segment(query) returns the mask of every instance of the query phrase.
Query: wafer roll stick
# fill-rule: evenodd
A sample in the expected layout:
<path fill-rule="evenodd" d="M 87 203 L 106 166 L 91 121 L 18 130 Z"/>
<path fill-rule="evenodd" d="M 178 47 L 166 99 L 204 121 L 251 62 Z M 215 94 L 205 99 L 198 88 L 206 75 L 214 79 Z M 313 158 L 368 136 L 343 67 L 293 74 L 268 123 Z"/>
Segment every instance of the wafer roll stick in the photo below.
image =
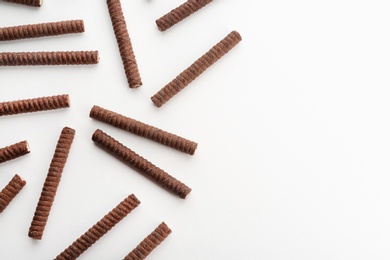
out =
<path fill-rule="evenodd" d="M 182 183 L 164 171 L 142 157 L 113 138 L 100 130 L 96 130 L 91 139 L 100 147 L 112 155 L 121 160 L 128 165 L 139 171 L 139 172 L 165 189 L 175 194 L 184 200 L 188 196 L 192 189 Z"/>
<path fill-rule="evenodd" d="M 0 116 L 12 115 L 17 114 L 35 112 L 42 111 L 51 110 L 70 107 L 70 102 L 69 95 L 65 94 L 61 95 L 46 97 L 41 97 L 37 98 L 20 100 L 4 102 L 0 102 Z"/>
<path fill-rule="evenodd" d="M 7 185 L 0 193 L 0 213 L 2 213 L 9 204 L 16 196 L 21 190 L 25 185 L 26 183 L 20 176 L 16 174 Z"/>
<path fill-rule="evenodd" d="M 189 67 L 182 72 L 173 80 L 169 83 L 153 96 L 151 98 L 154 104 L 159 108 L 174 96 L 205 71 L 213 64 L 240 42 L 242 38 L 238 32 L 233 31 L 213 47 L 205 54 L 196 61 Z"/>
<path fill-rule="evenodd" d="M 22 39 L 33 38 L 48 36 L 54 36 L 59 35 L 76 33 L 80 33 L 84 32 L 84 24 L 83 20 L 71 20 L 69 21 L 51 22 L 47 23 L 33 24 L 24 25 L 9 27 L 0 28 L 0 41 L 6 41 Z"/>
<path fill-rule="evenodd" d="M 123 64 L 128 83 L 130 88 L 137 88 L 141 86 L 142 82 L 138 68 L 137 62 L 135 56 L 130 38 L 128 32 L 124 16 L 123 14 L 120 0 L 107 0 L 108 8 L 113 27 Z"/>
<path fill-rule="evenodd" d="M 50 212 L 61 178 L 63 170 L 65 166 L 68 156 L 75 134 L 75 130 L 68 127 L 64 127 L 62 131 L 56 147 L 54 155 L 52 160 L 50 166 L 36 209 L 29 231 L 28 235 L 32 238 L 37 239 L 42 239 L 43 234 Z"/>
<path fill-rule="evenodd" d="M 52 65 L 90 65 L 98 63 L 99 59 L 98 51 L 60 51 L 56 52 L 4 52 L 0 53 L 0 66 L 29 66 Z"/>
<path fill-rule="evenodd" d="M 146 138 L 167 146 L 171 147 L 175 149 L 188 154 L 193 155 L 197 147 L 197 143 L 194 142 L 152 126 L 122 115 L 95 105 L 90 112 L 90 117 L 113 126 L 137 135 Z"/>
<path fill-rule="evenodd" d="M 181 5 L 171 11 L 157 20 L 156 21 L 157 27 L 158 25 L 159 30 L 164 31 L 196 12 L 208 4 L 212 2 L 212 0 L 188 0 Z"/>
<path fill-rule="evenodd" d="M 26 154 L 30 152 L 29 146 L 27 141 L 23 141 L 3 148 L 0 148 L 0 163 L 1 163 L 17 158 Z"/>
<path fill-rule="evenodd" d="M 134 209 L 141 203 L 134 194 L 129 196 L 119 204 L 79 238 L 75 241 L 66 249 L 55 258 L 55 260 L 72 260 L 77 258 L 98 240 L 110 230 L 125 217 Z"/>
<path fill-rule="evenodd" d="M 163 221 L 154 231 L 150 234 L 133 250 L 123 259 L 126 260 L 138 260 L 145 259 L 159 244 L 165 240 L 172 231 L 171 230 Z"/>
<path fill-rule="evenodd" d="M 43 0 L 5 0 L 6 2 L 10 2 L 20 4 L 27 5 L 35 7 L 39 7 L 43 4 Z"/>

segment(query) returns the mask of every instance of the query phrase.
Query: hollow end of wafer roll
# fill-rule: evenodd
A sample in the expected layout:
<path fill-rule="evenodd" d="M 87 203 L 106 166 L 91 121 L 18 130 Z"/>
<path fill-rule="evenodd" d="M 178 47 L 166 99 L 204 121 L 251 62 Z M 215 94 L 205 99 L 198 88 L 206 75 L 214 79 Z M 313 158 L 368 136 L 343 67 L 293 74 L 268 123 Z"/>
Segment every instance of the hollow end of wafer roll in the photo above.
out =
<path fill-rule="evenodd" d="M 70 107 L 70 96 L 67 94 L 64 95 L 64 96 L 66 103 L 67 107 Z"/>
<path fill-rule="evenodd" d="M 21 186 L 25 186 L 26 182 L 24 179 L 17 174 L 15 174 L 14 178 L 18 180 L 20 182 Z"/>
<path fill-rule="evenodd" d="M 22 142 L 25 147 L 26 153 L 30 153 L 30 147 L 27 141 L 22 141 Z"/>
<path fill-rule="evenodd" d="M 39 2 L 38 6 L 41 7 L 43 3 L 43 0 L 39 0 Z"/>
<path fill-rule="evenodd" d="M 156 96 L 152 96 L 151 99 L 155 106 L 159 108 L 164 104 L 164 103 L 159 100 Z"/>
<path fill-rule="evenodd" d="M 192 191 L 191 187 L 190 190 L 184 195 L 183 199 L 187 199 L 190 194 Z"/>
<path fill-rule="evenodd" d="M 100 59 L 99 51 L 95 50 L 97 51 L 95 51 L 97 56 L 96 61 L 96 63 L 99 63 Z"/>
<path fill-rule="evenodd" d="M 234 30 L 229 34 L 234 34 L 238 39 L 240 42 L 242 39 L 242 35 L 241 37 L 240 33 L 235 30 Z"/>

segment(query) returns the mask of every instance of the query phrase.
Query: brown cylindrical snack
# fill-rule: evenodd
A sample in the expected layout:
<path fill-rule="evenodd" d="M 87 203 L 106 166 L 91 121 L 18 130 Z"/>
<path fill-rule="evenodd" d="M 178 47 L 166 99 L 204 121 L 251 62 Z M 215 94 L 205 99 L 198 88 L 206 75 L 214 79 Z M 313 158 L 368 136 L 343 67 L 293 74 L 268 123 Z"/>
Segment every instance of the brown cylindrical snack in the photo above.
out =
<path fill-rule="evenodd" d="M 113 126 L 124 130 L 142 137 L 147 138 L 154 141 L 159 143 L 173 148 L 188 154 L 193 155 L 197 147 L 197 143 L 194 142 L 152 126 L 114 112 L 100 107 L 95 105 L 90 112 L 90 117 Z"/>
<path fill-rule="evenodd" d="M 55 260 L 72 260 L 77 258 L 98 240 L 104 235 L 113 227 L 118 223 L 134 209 L 140 204 L 140 202 L 133 193 L 125 199 L 99 221 L 91 228 L 79 238 L 71 244 L 71 245 L 55 258 Z"/>
<path fill-rule="evenodd" d="M 84 32 L 84 24 L 83 20 L 72 20 L 68 21 L 52 22 L 47 23 L 33 24 L 24 25 L 9 27 L 0 28 L 0 41 L 6 41 L 22 39 L 30 38 L 34 38 L 48 36 L 54 36 L 59 35 L 76 33 L 80 33 Z"/>
<path fill-rule="evenodd" d="M 6 52 L 0 53 L 0 66 L 29 66 L 52 65 L 89 65 L 98 63 L 99 59 L 98 51 L 60 51 L 56 52 Z"/>
<path fill-rule="evenodd" d="M 17 158 L 26 154 L 30 152 L 29 146 L 27 141 L 22 141 L 20 142 L 19 142 L 3 148 L 0 148 L 0 163 L 1 163 Z"/>
<path fill-rule="evenodd" d="M 172 232 L 170 228 L 163 222 L 150 234 L 132 251 L 123 259 L 126 260 L 141 260 L 146 258 L 160 243 L 164 241 L 167 236 Z"/>
<path fill-rule="evenodd" d="M 212 2 L 212 0 L 189 0 L 184 3 L 163 16 L 157 20 L 156 21 L 157 27 L 158 25 L 159 30 L 164 31 L 196 12 L 202 8 L 206 5 Z"/>
<path fill-rule="evenodd" d="M 242 38 L 238 32 L 233 31 L 229 34 L 222 40 L 214 46 L 205 54 L 196 61 L 189 67 L 182 72 L 173 80 L 164 87 L 157 93 L 153 96 L 151 98 L 153 102 L 157 107 L 161 107 L 165 103 L 184 88 L 213 64 L 240 42 Z"/>
<path fill-rule="evenodd" d="M 43 1 L 44 0 L 6 0 L 4 1 L 15 3 L 27 5 L 36 7 L 40 7 L 42 5 Z"/>
<path fill-rule="evenodd" d="M 36 209 L 29 231 L 28 236 L 35 239 L 41 239 L 50 213 L 51 207 L 53 203 L 60 181 L 65 164 L 67 160 L 71 145 L 73 141 L 75 133 L 75 130 L 68 127 L 64 127 L 59 138 L 50 166 Z"/>
<path fill-rule="evenodd" d="M 142 82 L 138 68 L 137 62 L 134 53 L 131 41 L 128 32 L 120 1 L 121 0 L 107 0 L 107 4 L 113 27 L 123 64 L 128 83 L 130 88 L 137 88 L 141 86 Z"/>
<path fill-rule="evenodd" d="M 102 131 L 98 129 L 93 133 L 92 139 L 98 146 L 105 150 L 112 155 L 121 160 L 128 165 L 132 167 L 148 178 L 167 190 L 179 196 L 180 198 L 185 199 L 191 191 L 191 188 L 182 183 L 164 171 L 142 157 L 116 140 Z"/>
<path fill-rule="evenodd" d="M 11 115 L 17 114 L 34 112 L 66 108 L 70 106 L 70 102 L 69 95 L 65 94 L 61 95 L 46 97 L 42 97 L 30 99 L 2 102 L 0 104 L 0 116 Z"/>
<path fill-rule="evenodd" d="M 0 193 L 0 212 L 1 214 L 4 210 L 9 204 L 16 196 L 21 190 L 25 185 L 26 183 L 20 176 L 16 174 L 7 185 Z"/>

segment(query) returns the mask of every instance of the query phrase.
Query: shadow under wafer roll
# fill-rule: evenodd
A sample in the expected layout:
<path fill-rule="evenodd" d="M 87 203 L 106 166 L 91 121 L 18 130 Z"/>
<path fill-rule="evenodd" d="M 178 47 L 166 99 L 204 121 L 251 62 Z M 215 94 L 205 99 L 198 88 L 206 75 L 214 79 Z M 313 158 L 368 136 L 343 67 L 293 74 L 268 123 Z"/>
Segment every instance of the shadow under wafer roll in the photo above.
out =
<path fill-rule="evenodd" d="M 51 36 L 62 35 L 67 34 L 80 33 L 84 32 L 84 24 L 83 20 L 72 20 L 66 21 L 43 23 L 23 25 L 7 27 L 0 28 L 0 41 L 6 41 L 22 39 L 42 37 L 47 36 Z"/>
<path fill-rule="evenodd" d="M 242 40 L 242 39 L 239 33 L 235 31 L 233 31 L 227 35 L 227 36 L 214 46 L 207 52 L 190 66 L 182 72 L 174 79 L 153 96 L 150 98 L 157 107 L 161 107 L 163 105 L 175 95 L 183 89 L 190 83 L 199 76 L 224 55 L 227 53 Z"/>
<path fill-rule="evenodd" d="M 98 51 L 58 51 L 56 52 L 4 52 L 0 53 L 0 66 L 31 66 L 54 65 L 90 65 L 99 63 L 99 58 Z"/>
<path fill-rule="evenodd" d="M 15 159 L 24 155 L 30 152 L 29 146 L 27 141 L 22 141 L 5 147 L 4 148 L 0 148 L 0 163 L 2 163 L 10 160 Z"/>
<path fill-rule="evenodd" d="M 123 259 L 126 260 L 136 260 L 145 259 L 159 244 L 165 240 L 172 231 L 171 230 L 163 221 L 154 231 L 150 234 L 133 250 Z"/>
<path fill-rule="evenodd" d="M 0 193 L 0 213 L 2 213 L 9 204 L 16 196 L 22 189 L 25 185 L 26 183 L 20 176 L 16 174 L 6 186 Z"/>
<path fill-rule="evenodd" d="M 187 197 L 191 191 L 191 188 L 190 188 L 167 173 L 139 155 L 116 140 L 102 131 L 98 129 L 93 133 L 92 139 L 97 145 L 112 155 L 121 160 L 125 163 L 139 172 L 160 186 L 178 196 L 183 199 Z"/>
<path fill-rule="evenodd" d="M 10 2 L 20 4 L 32 6 L 36 7 L 40 7 L 43 3 L 43 0 L 5 0 L 3 1 Z"/>
<path fill-rule="evenodd" d="M 140 202 L 135 195 L 132 194 L 125 199 L 86 232 L 55 258 L 55 260 L 72 260 L 77 258 L 96 242 L 98 240 L 110 230 L 140 204 Z"/>
<path fill-rule="evenodd" d="M 194 142 L 152 126 L 122 115 L 112 111 L 105 109 L 95 105 L 90 112 L 90 117 L 92 118 L 111 125 L 139 136 L 146 138 L 177 150 L 188 154 L 193 155 L 197 147 L 197 143 Z"/>
<path fill-rule="evenodd" d="M 37 98 L 20 100 L 3 102 L 0 103 L 0 116 L 12 115 L 16 114 L 36 112 L 64 108 L 70 107 L 70 102 L 69 95 L 66 94 L 62 95 L 53 96 L 45 97 L 41 97 Z"/>
<path fill-rule="evenodd" d="M 155 21 L 160 31 L 164 31 L 196 12 L 208 4 L 212 2 L 212 0 L 188 0 L 181 5 L 171 11 Z"/>

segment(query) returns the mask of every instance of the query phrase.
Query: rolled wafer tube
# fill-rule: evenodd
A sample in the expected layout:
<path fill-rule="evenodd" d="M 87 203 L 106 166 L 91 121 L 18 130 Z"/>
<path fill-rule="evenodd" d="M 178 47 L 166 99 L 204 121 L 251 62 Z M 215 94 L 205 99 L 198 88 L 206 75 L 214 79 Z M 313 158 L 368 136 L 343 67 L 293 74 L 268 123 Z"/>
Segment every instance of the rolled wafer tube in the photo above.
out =
<path fill-rule="evenodd" d="M 162 187 L 167 190 L 175 194 L 184 200 L 188 196 L 192 189 L 182 183 L 164 171 L 142 157 L 116 140 L 102 131 L 98 129 L 93 133 L 92 139 L 97 145 L 112 155 L 121 160 L 128 165 L 137 170 L 142 174 Z"/>
<path fill-rule="evenodd" d="M 0 148 L 0 163 L 1 163 L 17 158 L 26 154 L 30 152 L 29 146 L 27 141 L 22 141 L 20 142 L 19 142 L 3 148 Z"/>
<path fill-rule="evenodd" d="M 86 232 L 79 238 L 75 241 L 66 249 L 55 258 L 55 260 L 72 260 L 77 258 L 98 240 L 104 235 L 113 227 L 118 223 L 140 204 L 140 202 L 133 193 L 125 199 Z"/>
<path fill-rule="evenodd" d="M 160 243 L 164 241 L 167 236 L 172 232 L 170 228 L 163 222 L 150 234 L 133 250 L 123 259 L 126 260 L 138 260 L 145 259 Z"/>
<path fill-rule="evenodd" d="M 68 127 L 64 127 L 59 138 L 48 172 L 34 215 L 29 231 L 28 236 L 34 239 L 41 239 L 50 213 L 51 207 L 54 201 L 55 196 L 60 182 L 63 170 L 64 169 L 75 133 L 75 130 Z"/>
<path fill-rule="evenodd" d="M 43 1 L 44 0 L 5 0 L 6 2 L 10 2 L 20 4 L 32 6 L 36 7 L 40 7 L 42 5 Z"/>
<path fill-rule="evenodd" d="M 30 99 L 2 102 L 0 104 L 0 116 L 12 115 L 17 114 L 34 112 L 66 108 L 70 106 L 70 102 L 69 95 L 65 94 L 63 95 L 52 96 L 46 97 L 42 97 Z"/>
<path fill-rule="evenodd" d="M 188 154 L 193 155 L 197 147 L 197 143 L 194 142 L 152 126 L 146 124 L 133 119 L 114 112 L 100 107 L 95 105 L 90 112 L 90 117 L 113 126 L 124 130 L 142 137 L 147 138 L 154 141 L 167 146 L 171 147 L 180 151 Z"/>
<path fill-rule="evenodd" d="M 6 186 L 0 193 L 0 213 L 2 213 L 9 204 L 16 196 L 22 189 L 25 185 L 26 183 L 20 176 L 16 174 Z"/>
<path fill-rule="evenodd" d="M 121 0 L 107 0 L 108 9 L 114 31 L 116 37 L 119 50 L 123 63 L 124 68 L 128 83 L 130 88 L 137 88 L 141 86 L 142 82 L 137 63 L 130 38 L 128 32 L 120 1 Z"/>
<path fill-rule="evenodd" d="M 155 21 L 160 31 L 164 31 L 196 12 L 208 4 L 212 2 L 212 0 L 188 0 L 181 5 L 171 11 Z"/>
<path fill-rule="evenodd" d="M 90 65 L 98 63 L 99 59 L 98 51 L 60 51 L 56 52 L 4 52 L 0 53 L 0 66 L 30 66 L 53 65 Z"/>
<path fill-rule="evenodd" d="M 33 38 L 48 36 L 54 36 L 59 35 L 76 33 L 80 33 L 84 32 L 84 24 L 83 20 L 71 20 L 69 21 L 51 22 L 47 23 L 33 24 L 24 25 L 9 27 L 0 28 L 0 41 L 6 41 L 22 39 Z"/>
<path fill-rule="evenodd" d="M 174 79 L 153 96 L 151 98 L 153 102 L 157 107 L 161 107 L 165 103 L 184 88 L 213 64 L 240 42 L 242 38 L 238 32 L 233 31 L 229 34 L 222 40 L 214 46 L 205 54 L 196 61 L 189 67 L 182 72 Z"/>

